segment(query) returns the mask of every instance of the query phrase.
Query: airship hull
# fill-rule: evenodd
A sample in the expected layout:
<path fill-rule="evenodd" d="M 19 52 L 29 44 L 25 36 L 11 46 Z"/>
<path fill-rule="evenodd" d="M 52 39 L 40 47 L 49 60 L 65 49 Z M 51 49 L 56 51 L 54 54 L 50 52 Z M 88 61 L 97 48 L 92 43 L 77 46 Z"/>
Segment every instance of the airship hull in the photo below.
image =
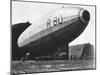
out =
<path fill-rule="evenodd" d="M 51 56 L 49 57 L 54 57 L 56 53 L 59 53 L 59 47 L 64 48 L 60 50 L 62 51 L 60 52 L 66 52 L 61 54 L 65 54 L 65 58 L 68 59 L 69 50 L 68 48 L 68 44 L 79 36 L 84 30 L 88 24 L 90 17 L 90 15 L 88 11 L 84 9 L 80 8 L 62 8 L 60 9 L 55 11 L 50 14 L 43 16 L 40 18 L 30 26 L 23 31 L 19 37 L 18 36 L 17 42 L 14 42 L 19 46 L 17 46 L 20 50 L 20 54 L 22 54 L 18 56 L 21 58 L 21 56 L 25 55 L 27 52 L 31 54 L 29 56 L 30 58 L 28 59 L 33 59 L 38 57 L 47 56 L 45 57 Z M 15 54 L 15 56 L 17 55 L 19 54 Z M 16 33 L 15 35 L 17 35 Z M 37 25 L 34 25 L 35 24 Z M 34 27 L 35 26 L 37 27 Z M 58 55 L 59 57 L 59 54 Z"/>
<path fill-rule="evenodd" d="M 72 41 L 80 35 L 83 31 L 87 25 L 88 24 L 83 23 L 80 19 L 79 17 L 78 17 L 74 19 L 70 21 L 69 20 L 69 25 L 68 22 L 62 23 L 66 25 L 61 25 L 64 26 L 64 27 L 59 28 L 59 30 L 56 30 L 57 27 L 54 29 L 57 31 L 52 31 L 53 26 L 52 28 L 45 30 L 42 32 L 40 32 L 32 36 L 31 38 L 35 38 L 33 37 L 39 38 L 35 40 L 30 42 L 30 43 L 27 44 L 21 47 L 21 49 L 27 51 L 31 53 L 31 57 L 47 56 L 54 55 L 58 46 L 62 46 L 66 44 L 67 49 L 65 50 L 67 54 L 66 56 L 67 56 L 66 58 L 68 58 L 68 48 L 68 43 Z M 51 31 L 48 32 L 48 30 L 49 30 L 51 29 Z"/>

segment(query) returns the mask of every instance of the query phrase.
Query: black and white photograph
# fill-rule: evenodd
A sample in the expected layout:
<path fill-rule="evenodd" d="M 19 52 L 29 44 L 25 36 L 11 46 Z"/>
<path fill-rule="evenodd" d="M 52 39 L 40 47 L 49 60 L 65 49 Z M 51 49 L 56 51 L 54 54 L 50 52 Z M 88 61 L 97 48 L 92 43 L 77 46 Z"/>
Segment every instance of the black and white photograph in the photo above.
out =
<path fill-rule="evenodd" d="M 44 73 L 51 72 L 75 71 L 82 70 L 95 70 L 96 68 L 96 14 L 96 6 L 94 5 L 86 5 L 76 4 L 58 3 L 48 2 L 28 1 L 22 1 L 12 0 L 11 3 L 11 73 L 12 75 L 25 74 Z"/>

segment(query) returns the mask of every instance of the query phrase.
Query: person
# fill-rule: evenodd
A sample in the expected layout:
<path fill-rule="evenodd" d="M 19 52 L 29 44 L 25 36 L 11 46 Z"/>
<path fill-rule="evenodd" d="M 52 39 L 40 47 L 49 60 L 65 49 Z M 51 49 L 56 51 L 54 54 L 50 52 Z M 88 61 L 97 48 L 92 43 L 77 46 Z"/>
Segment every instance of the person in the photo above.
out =
<path fill-rule="evenodd" d="M 22 62 L 24 62 L 29 58 L 27 57 L 31 54 L 30 53 L 26 53 L 25 56 L 24 55 L 21 59 Z"/>

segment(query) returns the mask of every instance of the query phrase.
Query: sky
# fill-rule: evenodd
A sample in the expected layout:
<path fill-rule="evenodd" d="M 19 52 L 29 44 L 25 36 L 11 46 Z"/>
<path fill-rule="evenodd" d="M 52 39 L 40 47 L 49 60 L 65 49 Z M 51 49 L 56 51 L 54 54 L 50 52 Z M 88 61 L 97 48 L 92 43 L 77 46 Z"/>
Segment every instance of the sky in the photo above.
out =
<path fill-rule="evenodd" d="M 81 7 L 89 11 L 90 13 L 90 20 L 88 25 L 81 35 L 73 41 L 70 43 L 69 42 L 70 47 L 72 45 L 86 43 L 90 43 L 94 45 L 95 45 L 95 7 L 91 6 L 83 6 L 73 5 L 69 5 L 65 4 L 67 5 L 59 4 L 54 4 L 40 3 L 28 2 L 24 2 L 12 1 L 12 25 L 18 23 L 26 22 L 29 21 L 31 23 L 35 23 L 33 22 L 38 21 L 38 18 L 46 13 L 51 11 L 57 9 L 61 8 L 62 6 L 67 7 L 71 7 L 69 6 L 76 7 Z M 36 26 L 35 24 L 34 26 Z"/>

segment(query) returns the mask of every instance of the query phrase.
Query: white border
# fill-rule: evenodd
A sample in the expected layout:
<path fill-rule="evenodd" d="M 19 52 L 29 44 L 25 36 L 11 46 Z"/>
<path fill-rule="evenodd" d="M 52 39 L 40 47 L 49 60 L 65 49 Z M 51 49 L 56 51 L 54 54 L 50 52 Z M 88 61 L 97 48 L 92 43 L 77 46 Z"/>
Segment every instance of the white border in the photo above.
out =
<path fill-rule="evenodd" d="M 10 0 L 0 0 L 0 27 L 1 25 L 0 30 L 0 36 L 1 34 L 0 39 L 0 51 L 1 49 L 0 56 L 0 74 L 3 75 L 10 75 L 9 70 L 10 72 Z M 79 4 L 95 5 L 97 6 L 97 21 L 96 19 L 97 23 L 97 31 L 96 29 L 97 33 L 96 32 L 97 36 L 97 52 L 96 50 L 97 54 L 97 70 L 91 70 L 75 71 L 71 71 L 61 72 L 45 73 L 40 73 L 40 75 L 67 75 L 65 74 L 70 75 L 81 75 L 79 74 L 84 75 L 88 75 L 86 74 L 93 75 L 99 75 L 100 73 L 100 49 L 99 51 L 100 47 L 100 9 L 99 11 L 100 7 L 100 1 L 98 0 L 38 0 L 40 1 L 47 2 L 51 2 L 64 3 Z M 33 0 L 29 0 L 31 1 Z"/>

